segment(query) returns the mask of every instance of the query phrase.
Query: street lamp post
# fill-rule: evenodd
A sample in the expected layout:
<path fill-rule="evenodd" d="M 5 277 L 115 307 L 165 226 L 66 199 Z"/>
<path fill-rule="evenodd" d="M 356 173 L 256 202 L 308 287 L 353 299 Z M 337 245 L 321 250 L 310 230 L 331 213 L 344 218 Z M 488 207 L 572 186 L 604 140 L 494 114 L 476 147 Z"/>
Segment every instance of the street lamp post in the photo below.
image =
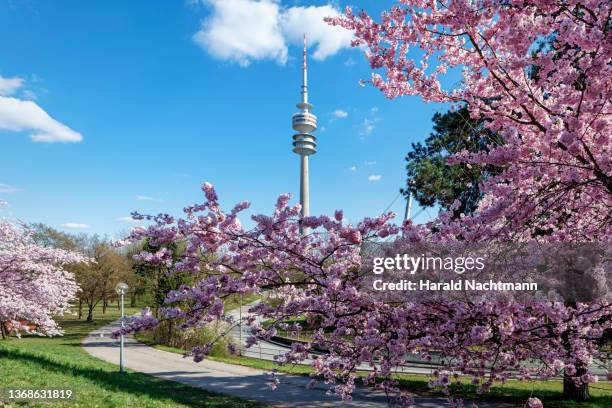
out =
<path fill-rule="evenodd" d="M 117 294 L 120 296 L 121 312 L 121 327 L 124 328 L 124 295 L 128 292 L 129 286 L 125 283 L 121 282 L 117 284 L 115 289 Z M 124 336 L 122 333 L 120 336 L 120 372 L 123 373 L 124 371 Z"/>
<path fill-rule="evenodd" d="M 404 222 L 408 220 L 410 220 L 411 216 L 412 205 L 413 197 L 411 188 L 413 184 L 412 180 L 409 180 L 407 184 L 407 190 L 409 194 L 406 204 L 404 218 Z"/>
<path fill-rule="evenodd" d="M 239 318 L 239 355 L 242 356 L 242 305 L 243 301 L 242 292 L 240 295 Z"/>

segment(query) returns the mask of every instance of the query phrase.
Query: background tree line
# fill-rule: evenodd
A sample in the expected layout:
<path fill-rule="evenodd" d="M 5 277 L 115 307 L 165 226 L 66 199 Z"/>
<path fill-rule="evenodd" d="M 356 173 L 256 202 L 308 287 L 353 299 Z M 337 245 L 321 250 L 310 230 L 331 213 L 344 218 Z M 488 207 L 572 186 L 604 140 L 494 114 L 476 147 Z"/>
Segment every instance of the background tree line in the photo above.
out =
<path fill-rule="evenodd" d="M 78 314 L 78 318 L 93 321 L 98 310 L 104 315 L 109 307 L 120 307 L 119 298 L 115 291 L 116 284 L 123 281 L 129 285 L 127 301 L 131 307 L 150 307 L 155 315 L 159 316 L 158 309 L 162 307 L 169 291 L 178 289 L 181 285 L 193 283 L 194 275 L 188 272 L 169 275 L 167 269 L 163 265 L 155 266 L 136 260 L 134 256 L 144 250 L 149 251 L 154 250 L 146 240 L 126 247 L 115 248 L 108 238 L 95 235 L 64 233 L 42 223 L 34 223 L 29 226 L 33 233 L 33 241 L 42 246 L 80 252 L 92 262 L 69 265 L 65 268 L 74 273 L 76 281 L 80 288 L 73 310 Z M 154 342 L 182 348 L 190 337 L 198 337 L 193 339 L 194 345 L 204 333 L 184 333 L 176 329 L 176 325 L 173 321 L 161 325 L 153 332 L 147 334 Z M 167 247 L 177 257 L 185 248 L 180 243 Z M 208 331 L 204 335 L 213 336 L 214 332 Z"/>
<path fill-rule="evenodd" d="M 135 253 L 141 249 L 137 247 L 114 248 L 109 239 L 98 235 L 92 235 L 80 234 L 76 235 L 64 233 L 42 223 L 30 224 L 30 228 L 34 231 L 33 238 L 36 243 L 42 246 L 80 252 L 93 262 L 81 263 L 67 266 L 67 269 L 75 274 L 75 278 L 80 288 L 75 306 L 79 319 L 85 318 L 88 322 L 94 320 L 94 312 L 97 306 L 101 306 L 104 315 L 108 307 L 119 307 L 119 300 L 114 287 L 120 282 L 126 282 L 129 286 L 128 301 L 132 307 L 149 303 L 153 297 L 152 292 L 156 287 L 153 277 L 141 272 L 132 258 Z"/>

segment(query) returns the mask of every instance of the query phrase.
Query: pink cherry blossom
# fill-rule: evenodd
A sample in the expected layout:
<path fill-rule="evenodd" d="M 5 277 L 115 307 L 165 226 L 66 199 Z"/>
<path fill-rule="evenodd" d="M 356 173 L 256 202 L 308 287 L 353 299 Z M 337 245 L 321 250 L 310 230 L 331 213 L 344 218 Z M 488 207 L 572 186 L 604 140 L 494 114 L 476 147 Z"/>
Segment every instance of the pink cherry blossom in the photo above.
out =
<path fill-rule="evenodd" d="M 73 274 L 64 269 L 67 264 L 85 262 L 85 258 L 78 253 L 40 246 L 32 241 L 30 232 L 24 226 L 5 221 L 0 221 L 0 323 L 8 324 L 17 335 L 22 331 L 32 331 L 41 335 L 59 335 L 63 332 L 52 317 L 67 312 L 78 290 Z"/>
<path fill-rule="evenodd" d="M 379 241 L 382 234 L 387 242 L 400 243 L 429 239 L 451 243 L 450 237 L 407 223 L 401 228 L 392 224 L 393 214 L 384 214 L 375 218 L 367 218 L 355 225 L 345 225 L 336 217 L 324 216 L 301 218 L 299 205 L 291 206 L 287 195 L 280 197 L 271 215 L 252 215 L 255 225 L 250 231 L 227 221 L 230 217 L 237 217 L 242 210 L 225 213 L 219 205 L 213 187 L 208 184 L 206 196 L 215 199 L 184 210 L 187 216 L 169 224 L 158 216 L 156 223 L 132 236 L 132 241 L 147 237 L 150 243 L 161 237 L 173 236 L 173 242 L 182 243 L 184 251 L 166 256 L 171 274 L 173 270 L 192 271 L 200 277 L 190 286 L 184 286 L 168 294 L 165 307 L 159 310 L 159 320 L 179 320 L 182 328 L 196 327 L 213 322 L 225 322 L 228 330 L 239 322 L 226 316 L 222 300 L 230 295 L 261 294 L 266 296 L 250 311 L 271 322 L 265 329 L 250 315 L 240 323 L 251 327 L 255 335 L 246 339 L 246 347 L 252 347 L 260 338 L 270 339 L 281 330 L 299 332 L 302 328 L 299 322 L 289 326 L 284 320 L 299 315 L 319 327 L 309 344 L 296 343 L 277 361 L 282 364 L 300 363 L 312 358 L 311 350 L 315 348 L 329 351 L 310 360 L 314 371 L 330 385 L 330 391 L 348 401 L 356 385 L 356 371 L 362 364 L 374 369 L 364 383 L 395 396 L 397 404 L 412 399 L 392 380 L 395 369 L 403 365 L 407 354 L 415 354 L 428 361 L 434 349 L 443 367 L 432 381 L 432 386 L 447 390 L 456 374 L 468 375 L 477 384 L 480 392 L 487 392 L 494 383 L 506 381 L 517 370 L 522 378 L 550 378 L 568 371 L 573 366 L 584 368 L 598 355 L 598 342 L 610 325 L 612 304 L 603 302 L 569 306 L 559 302 L 541 300 L 522 302 L 505 298 L 483 301 L 443 301 L 406 297 L 403 301 L 387 303 L 363 288 L 363 248 L 365 244 Z M 129 320 L 121 334 L 155 326 L 160 322 L 148 313 Z M 193 348 L 193 358 L 200 362 L 211 350 L 211 343 Z M 151 252 L 138 254 L 139 259 L 154 263 L 164 247 L 153 247 Z M 307 235 L 299 232 L 304 224 L 313 229 Z M 575 380 L 592 382 L 592 376 L 586 375 Z"/>
<path fill-rule="evenodd" d="M 390 98 L 411 95 L 420 96 L 424 101 L 466 105 L 472 118 L 482 119 L 488 128 L 502 137 L 505 143 L 500 146 L 491 144 L 489 152 L 475 153 L 464 152 L 451 157 L 450 163 L 493 164 L 504 168 L 502 173 L 487 180 L 480 189 L 485 195 L 477 212 L 452 223 L 438 222 L 437 227 L 448 234 L 463 234 L 464 238 L 475 240 L 503 234 L 519 239 L 547 232 L 549 239 L 564 240 L 604 239 L 612 234 L 611 212 L 612 202 L 612 120 L 611 116 L 612 70 L 612 45 L 609 33 L 609 20 L 612 4 L 607 0 L 529 1 L 454 0 L 442 3 L 428 0 L 401 0 L 377 20 L 363 11 L 356 14 L 348 7 L 345 16 L 326 19 L 331 24 L 344 27 L 355 33 L 354 46 L 364 47 L 372 68 L 372 84 Z M 461 70 L 461 81 L 446 77 Z"/>
<path fill-rule="evenodd" d="M 528 399 L 527 406 L 530 408 L 542 408 L 544 407 L 542 401 L 537 398 L 533 397 Z"/>
<path fill-rule="evenodd" d="M 539 299 L 520 301 L 511 299 L 444 301 L 412 297 L 389 303 L 363 290 L 363 246 L 373 242 L 404 243 L 435 242 L 443 244 L 481 242 L 609 242 L 612 236 L 611 121 L 612 70 L 609 19 L 612 3 L 603 0 L 525 1 L 458 0 L 454 1 L 401 0 L 377 21 L 365 12 L 355 14 L 348 8 L 345 15 L 327 21 L 350 30 L 356 35 L 352 45 L 364 48 L 373 71 L 371 83 L 391 99 L 411 94 L 429 102 L 466 105 L 472 118 L 481 120 L 505 142 L 480 153 L 461 152 L 450 159 L 450 163 L 494 164 L 504 171 L 487 179 L 480 189 L 484 194 L 475 213 L 454 219 L 446 212 L 427 225 L 393 224 L 393 214 L 384 214 L 353 224 L 343 224 L 343 215 L 300 217 L 300 205 L 292 206 L 288 195 L 280 196 L 271 214 L 251 216 L 255 226 L 247 231 L 237 219 L 248 204 L 240 203 L 229 212 L 223 212 L 212 184 L 202 185 L 206 202 L 185 208 L 185 218 L 142 216 L 155 224 L 132 234 L 131 240 L 148 239 L 154 250 L 138 257 L 147 262 L 164 264 L 173 270 L 191 271 L 201 277 L 192 285 L 167 294 L 167 307 L 160 310 L 160 319 L 180 320 L 185 328 L 228 319 L 220 302 L 229 296 L 254 293 L 266 296 L 250 311 L 272 322 L 265 328 L 246 316 L 242 323 L 251 326 L 256 335 L 247 339 L 247 347 L 287 329 L 286 319 L 301 316 L 316 328 L 310 345 L 296 344 L 278 360 L 282 365 L 310 361 L 316 375 L 329 385 L 329 391 L 348 401 L 356 385 L 358 367 L 372 368 L 363 384 L 394 396 L 397 407 L 413 403 L 409 393 L 398 388 L 393 375 L 410 354 L 441 364 L 430 385 L 448 391 L 455 375 L 467 375 L 482 393 L 514 376 L 524 379 L 545 379 L 564 374 L 580 384 L 591 383 L 597 378 L 588 370 L 594 358 L 599 357 L 598 342 L 612 326 L 612 305 L 607 297 L 591 303 L 565 303 Z M 127 333 L 157 323 L 151 318 L 137 318 L 124 329 Z M 167 252 L 168 244 L 181 242 L 187 248 L 178 255 Z M 210 348 L 203 345 L 193 350 L 199 361 Z M 527 404 L 533 408 L 542 407 L 540 400 L 532 397 Z M 448 80 L 450 74 L 460 71 L 462 81 Z M 328 352 L 314 356 L 309 353 L 314 347 Z"/>

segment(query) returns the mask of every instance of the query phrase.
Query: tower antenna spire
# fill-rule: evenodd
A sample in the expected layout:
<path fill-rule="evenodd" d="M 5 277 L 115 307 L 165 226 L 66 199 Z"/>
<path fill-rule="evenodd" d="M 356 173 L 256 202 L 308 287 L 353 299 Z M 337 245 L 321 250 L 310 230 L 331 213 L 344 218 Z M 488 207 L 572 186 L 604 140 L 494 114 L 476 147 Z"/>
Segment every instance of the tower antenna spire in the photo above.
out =
<path fill-rule="evenodd" d="M 303 73 L 302 96 L 302 103 L 304 104 L 308 104 L 308 95 L 307 72 L 307 38 L 305 33 L 304 32 L 303 39 Z"/>
<path fill-rule="evenodd" d="M 307 69 L 307 38 L 305 32 L 303 36 L 303 41 L 304 45 L 303 48 L 303 65 L 304 69 Z"/>

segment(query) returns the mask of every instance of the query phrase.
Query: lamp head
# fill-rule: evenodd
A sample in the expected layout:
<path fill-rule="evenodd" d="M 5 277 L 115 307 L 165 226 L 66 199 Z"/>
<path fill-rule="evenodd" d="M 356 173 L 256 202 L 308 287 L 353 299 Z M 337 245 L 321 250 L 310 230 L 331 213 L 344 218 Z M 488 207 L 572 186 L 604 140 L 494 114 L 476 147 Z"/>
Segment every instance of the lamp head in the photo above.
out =
<path fill-rule="evenodd" d="M 127 293 L 129 287 L 126 283 L 122 282 L 121 282 L 117 284 L 115 288 L 116 293 L 120 295 Z"/>

